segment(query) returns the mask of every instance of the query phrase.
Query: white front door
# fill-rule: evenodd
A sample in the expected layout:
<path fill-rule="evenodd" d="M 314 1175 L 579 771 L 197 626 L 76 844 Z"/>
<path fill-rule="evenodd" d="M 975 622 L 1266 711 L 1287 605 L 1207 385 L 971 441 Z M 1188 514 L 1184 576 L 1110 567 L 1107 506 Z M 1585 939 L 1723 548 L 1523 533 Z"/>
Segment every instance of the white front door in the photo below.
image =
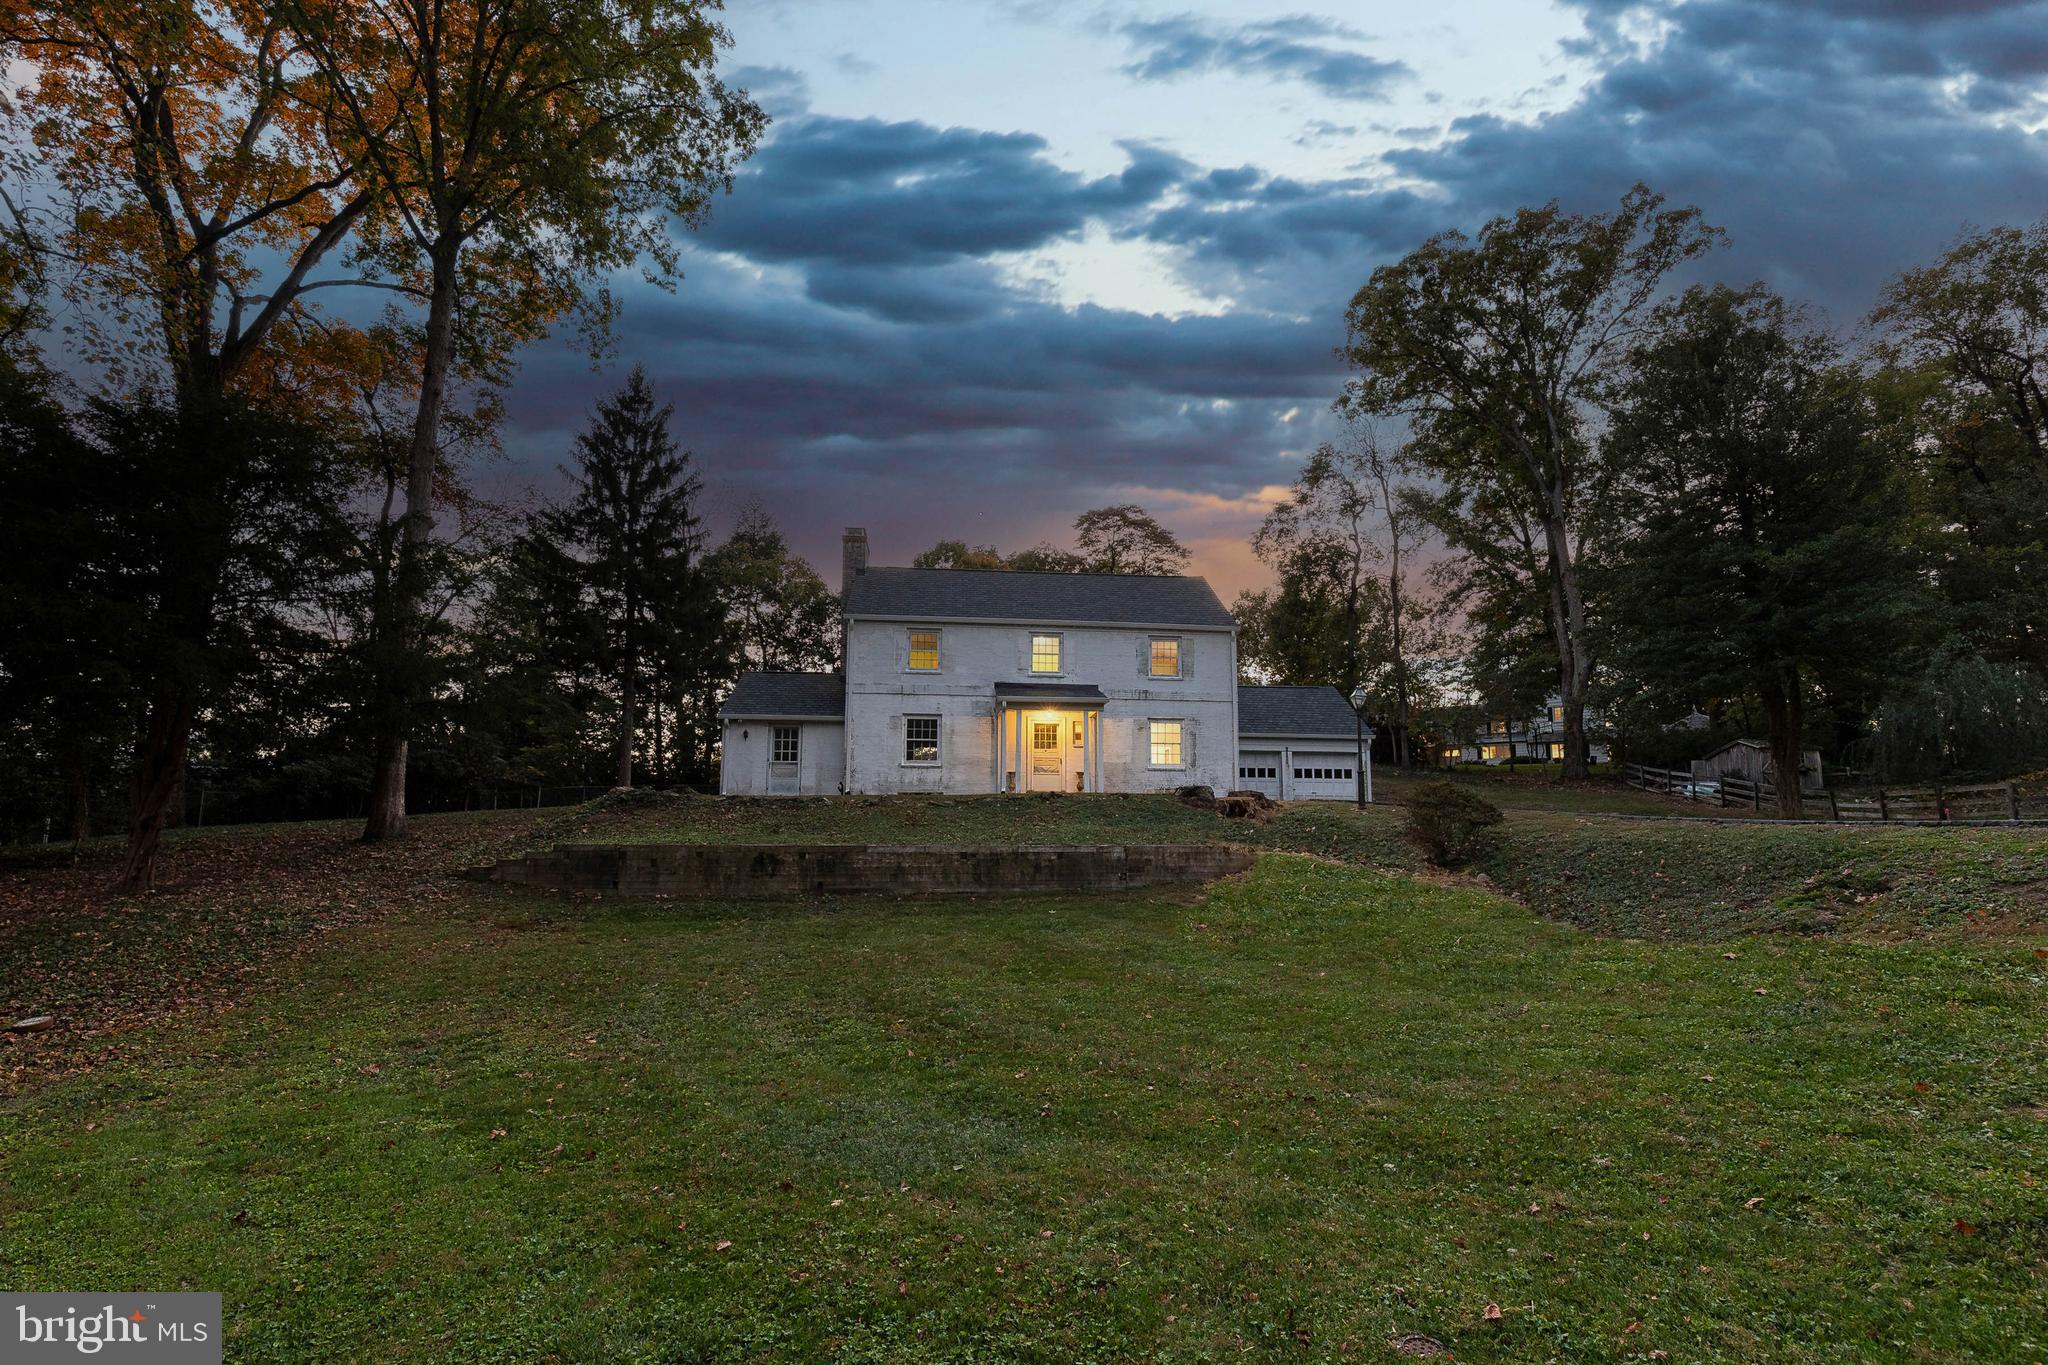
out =
<path fill-rule="evenodd" d="M 1061 742 L 1063 726 L 1058 722 L 1033 721 L 1030 726 L 1029 791 L 1060 791 L 1064 789 L 1064 750 Z"/>

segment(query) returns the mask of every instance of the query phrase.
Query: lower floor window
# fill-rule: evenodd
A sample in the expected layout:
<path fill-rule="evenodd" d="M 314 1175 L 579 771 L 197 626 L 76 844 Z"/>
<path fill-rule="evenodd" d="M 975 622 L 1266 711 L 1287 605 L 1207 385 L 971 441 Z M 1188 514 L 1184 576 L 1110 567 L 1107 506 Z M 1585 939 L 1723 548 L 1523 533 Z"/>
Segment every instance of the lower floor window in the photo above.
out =
<path fill-rule="evenodd" d="M 907 716 L 905 720 L 905 750 L 904 761 L 908 763 L 937 763 L 939 759 L 939 718 L 935 716 Z"/>
<path fill-rule="evenodd" d="M 1296 767 L 1293 771 L 1295 780 L 1352 780 L 1355 776 L 1355 767 Z"/>
<path fill-rule="evenodd" d="M 1272 779 L 1278 776 L 1278 767 L 1264 766 L 1242 766 L 1240 770 L 1240 778 L 1245 779 Z"/>
<path fill-rule="evenodd" d="M 792 726 L 778 726 L 773 728 L 771 746 L 771 762 L 793 764 L 798 762 L 800 728 Z"/>
<path fill-rule="evenodd" d="M 1155 767 L 1180 767 L 1183 763 L 1183 747 L 1182 722 L 1177 720 L 1152 720 L 1150 724 L 1150 764 Z"/>

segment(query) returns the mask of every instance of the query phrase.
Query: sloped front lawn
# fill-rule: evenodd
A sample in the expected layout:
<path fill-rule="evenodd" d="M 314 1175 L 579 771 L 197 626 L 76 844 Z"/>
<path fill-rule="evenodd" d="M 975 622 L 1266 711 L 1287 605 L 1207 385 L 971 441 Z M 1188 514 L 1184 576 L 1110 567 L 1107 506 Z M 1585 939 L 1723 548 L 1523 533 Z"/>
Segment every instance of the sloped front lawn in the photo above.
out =
<path fill-rule="evenodd" d="M 154 1048 L 0 1106 L 0 1280 L 18 1286 L 220 1289 L 235 1360 L 1214 1359 L 1243 1353 L 1390 1359 L 1395 1339 L 1440 1341 L 1463 1359 L 2038 1359 L 2048 1348 L 2048 1035 L 2043 962 L 2023 943 L 1936 948 L 1777 938 L 1705 946 L 1602 941 L 1482 894 L 1296 857 L 1274 857 L 1206 897 L 688 909 L 463 895 L 334 932 L 298 975 L 221 1018 L 154 1036 Z"/>

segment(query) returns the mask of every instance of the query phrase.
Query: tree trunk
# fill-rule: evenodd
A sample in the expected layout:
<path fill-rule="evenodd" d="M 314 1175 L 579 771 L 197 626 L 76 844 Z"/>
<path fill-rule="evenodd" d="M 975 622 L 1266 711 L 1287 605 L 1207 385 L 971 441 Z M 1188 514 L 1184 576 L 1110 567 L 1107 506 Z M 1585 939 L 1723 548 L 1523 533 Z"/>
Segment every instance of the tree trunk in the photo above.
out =
<path fill-rule="evenodd" d="M 75 846 L 88 837 L 90 822 L 90 766 L 84 752 L 84 748 L 81 744 L 74 756 L 68 786 L 68 806 L 66 820 L 66 829 L 70 840 Z"/>
<path fill-rule="evenodd" d="M 402 836 L 406 827 L 406 772 L 409 756 L 409 742 L 401 737 L 379 736 L 376 742 L 375 757 L 363 841 L 374 842 Z"/>
<path fill-rule="evenodd" d="M 621 711 L 618 744 L 618 765 L 616 786 L 629 789 L 633 784 L 634 737 L 635 731 L 635 675 L 638 668 L 629 660 L 621 679 Z"/>
<path fill-rule="evenodd" d="M 166 686 L 152 699 L 145 727 L 138 744 L 132 783 L 126 857 L 113 889 L 124 896 L 146 893 L 153 885 L 156 858 L 174 800 L 181 789 L 191 728 L 199 706 L 196 693 L 190 687 Z"/>
<path fill-rule="evenodd" d="M 1768 718 L 1769 739 L 1775 773 L 1778 811 L 1781 817 L 1796 819 L 1802 816 L 1801 766 L 1803 757 L 1803 706 L 1797 665 L 1781 665 L 1773 668 L 1761 691 Z"/>
<path fill-rule="evenodd" d="M 1563 780 L 1585 780 L 1590 776 L 1589 747 L 1584 720 L 1585 692 L 1590 681 L 1591 659 L 1586 649 L 1583 600 L 1570 550 L 1569 533 L 1561 511 L 1544 520 L 1550 583 L 1552 633 L 1559 655 L 1560 697 L 1564 725 Z"/>
<path fill-rule="evenodd" d="M 1409 735 L 1410 711 L 1401 619 L 1401 600 L 1400 551 L 1398 536 L 1394 536 L 1392 553 L 1394 565 L 1389 579 L 1391 628 L 1396 710 L 1393 731 L 1393 758 L 1397 767 L 1405 769 L 1410 766 Z"/>
<path fill-rule="evenodd" d="M 434 481 L 438 469 L 439 429 L 452 361 L 459 243 L 437 243 L 432 255 L 432 281 L 419 400 L 408 454 L 405 516 L 393 589 L 389 596 L 391 647 L 380 661 L 378 687 L 385 699 L 376 737 L 375 770 L 363 842 L 378 842 L 403 836 L 406 826 L 406 770 L 415 697 L 419 689 L 425 640 L 423 619 L 428 582 L 428 554 L 434 522 Z"/>

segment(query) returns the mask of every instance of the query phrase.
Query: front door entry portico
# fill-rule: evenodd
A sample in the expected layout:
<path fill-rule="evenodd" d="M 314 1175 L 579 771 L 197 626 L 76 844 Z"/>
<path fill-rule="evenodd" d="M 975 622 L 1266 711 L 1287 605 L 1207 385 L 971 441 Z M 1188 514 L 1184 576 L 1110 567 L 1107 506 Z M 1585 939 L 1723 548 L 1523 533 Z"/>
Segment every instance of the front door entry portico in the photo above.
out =
<path fill-rule="evenodd" d="M 1062 726 L 1057 722 L 1033 722 L 1031 726 L 1030 748 L 1030 791 L 1063 791 L 1064 756 L 1061 741 Z"/>
<path fill-rule="evenodd" d="M 995 687 L 990 782 L 996 792 L 1082 793 L 1103 791 L 1103 707 L 1107 699 L 1093 684 L 998 683 Z"/>

